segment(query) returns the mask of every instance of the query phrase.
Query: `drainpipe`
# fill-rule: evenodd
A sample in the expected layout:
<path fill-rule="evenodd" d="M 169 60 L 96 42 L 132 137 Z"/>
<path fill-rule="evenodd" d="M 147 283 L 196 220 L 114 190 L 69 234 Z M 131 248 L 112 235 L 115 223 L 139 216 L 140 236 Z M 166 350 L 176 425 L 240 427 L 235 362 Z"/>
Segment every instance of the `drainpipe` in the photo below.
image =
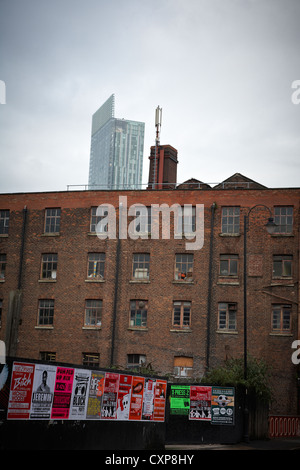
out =
<path fill-rule="evenodd" d="M 5 342 L 6 344 L 6 352 L 8 356 L 15 356 L 17 352 L 17 347 L 18 331 L 21 313 L 21 297 L 23 266 L 24 253 L 25 239 L 26 228 L 27 222 L 27 207 L 25 206 L 23 210 L 23 220 L 21 238 L 21 242 L 19 264 L 18 282 L 17 289 L 10 291 L 9 296 L 9 300 L 7 321 Z"/>
<path fill-rule="evenodd" d="M 212 295 L 213 267 L 213 253 L 214 245 L 213 247 L 214 239 L 214 219 L 215 215 L 216 203 L 213 203 L 211 207 L 211 223 L 210 238 L 209 261 L 208 285 L 207 316 L 207 329 L 206 352 L 206 370 L 209 371 L 210 353 L 210 334 L 211 312 Z"/>

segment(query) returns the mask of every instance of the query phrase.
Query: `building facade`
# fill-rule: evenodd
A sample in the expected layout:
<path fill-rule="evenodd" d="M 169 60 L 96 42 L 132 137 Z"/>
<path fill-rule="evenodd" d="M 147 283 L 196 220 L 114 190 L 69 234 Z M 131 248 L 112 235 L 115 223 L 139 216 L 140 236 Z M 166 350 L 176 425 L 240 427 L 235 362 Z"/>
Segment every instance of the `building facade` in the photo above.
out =
<path fill-rule="evenodd" d="M 121 119 L 115 119 L 114 114 L 115 105 L 114 99 L 114 95 L 111 96 L 94 114 L 92 118 L 92 128 L 90 158 L 89 173 L 89 189 L 137 189 L 141 187 L 142 180 L 143 162 L 144 136 L 145 125 L 141 122 Z"/>
<path fill-rule="evenodd" d="M 128 367 L 144 363 L 158 373 L 195 381 L 209 369 L 222 364 L 229 357 L 242 357 L 244 348 L 243 296 L 244 238 L 244 216 L 249 214 L 247 237 L 247 258 L 248 354 L 263 359 L 272 367 L 272 380 L 275 396 L 272 413 L 298 414 L 297 365 L 292 362 L 292 344 L 299 336 L 299 188 L 268 189 L 240 175 L 235 175 L 215 188 L 193 180 L 174 189 L 134 191 L 75 191 L 0 195 L 0 295 L 1 317 L 0 339 L 5 341 L 8 355 L 20 357 L 90 365 Z M 170 237 L 151 237 L 153 216 L 148 218 L 154 205 L 170 208 L 175 204 L 183 208 L 187 205 L 193 208 L 184 219 L 184 230 L 178 232 L 178 220 L 170 209 Z M 204 208 L 204 245 L 195 250 L 188 234 L 196 230 L 197 219 L 195 209 L 200 206 Z M 270 236 L 264 226 L 269 216 L 269 208 L 277 225 L 275 233 Z"/>

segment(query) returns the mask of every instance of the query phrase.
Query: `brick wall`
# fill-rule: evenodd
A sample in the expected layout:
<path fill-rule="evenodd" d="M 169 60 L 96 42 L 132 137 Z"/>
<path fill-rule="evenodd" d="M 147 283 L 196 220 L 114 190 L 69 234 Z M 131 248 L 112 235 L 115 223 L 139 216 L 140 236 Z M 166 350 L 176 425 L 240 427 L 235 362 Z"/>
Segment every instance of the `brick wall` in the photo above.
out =
<path fill-rule="evenodd" d="M 18 290 L 18 282 L 23 213 L 23 208 L 27 205 L 27 218 L 21 288 L 22 299 L 18 332 L 17 356 L 38 359 L 42 351 L 55 352 L 57 361 L 82 363 L 82 353 L 100 353 L 100 367 L 109 367 L 113 348 L 113 362 L 122 368 L 127 367 L 128 354 L 145 356 L 155 371 L 172 374 L 174 370 L 174 358 L 183 357 L 192 358 L 193 365 L 192 372 L 194 381 L 205 372 L 207 361 L 207 324 L 209 275 L 211 206 L 216 203 L 215 210 L 209 350 L 209 366 L 213 367 L 221 364 L 226 358 L 243 356 L 243 248 L 244 238 L 243 217 L 254 205 L 265 205 L 272 209 L 276 206 L 294 206 L 294 224 L 291 236 L 270 236 L 263 227 L 270 213 L 261 206 L 251 210 L 247 235 L 248 269 L 248 354 L 264 358 L 273 368 L 276 401 L 273 405 L 274 412 L 297 413 L 297 368 L 291 361 L 291 344 L 298 334 L 299 212 L 299 189 L 228 190 L 203 190 L 124 191 L 120 192 L 94 191 L 0 195 L 0 210 L 10 209 L 10 223 L 8 236 L 0 236 L 0 252 L 7 255 L 5 281 L 0 283 L 0 299 L 2 303 L 2 318 L 0 338 L 6 340 L 9 296 Z M 165 240 L 100 239 L 90 232 L 91 207 L 109 203 L 118 208 L 120 195 L 127 197 L 128 208 L 134 203 L 147 204 L 205 204 L 205 228 L 204 245 L 201 250 L 186 250 L 186 240 L 175 239 Z M 272 332 L 272 308 L 274 304 L 291 304 L 291 331 L 285 334 Z M 174 279 L 175 254 L 191 253 L 194 257 L 193 281 L 181 283 Z M 235 236 L 221 233 L 222 207 L 240 206 L 240 231 Z M 88 253 L 99 252 L 106 254 L 104 281 L 94 283 L 87 279 L 87 267 Z M 85 301 L 89 299 L 101 299 L 103 303 L 101 328 L 84 328 Z M 132 279 L 132 259 L 134 253 L 150 253 L 150 276 L 146 283 Z M 291 279 L 273 279 L 273 256 L 277 255 L 293 255 L 293 271 Z M 133 299 L 148 301 L 147 326 L 143 328 L 130 325 L 130 303 Z M 173 304 L 175 302 L 191 302 L 190 328 L 177 328 L 172 325 Z M 61 207 L 61 230 L 56 236 L 44 235 L 45 208 Z M 48 282 L 41 279 L 41 257 L 48 253 L 58 253 L 57 278 Z M 41 299 L 54 299 L 54 321 L 50 327 L 38 326 L 38 306 Z M 219 328 L 218 307 L 222 304 L 234 305 L 236 309 L 236 327 L 232 330 Z M 235 276 L 221 276 L 220 271 L 220 255 L 237 255 L 238 270 Z M 116 266 L 118 243 L 120 263 Z M 119 280 L 116 286 L 116 272 Z M 112 335 L 114 322 L 114 342 Z"/>

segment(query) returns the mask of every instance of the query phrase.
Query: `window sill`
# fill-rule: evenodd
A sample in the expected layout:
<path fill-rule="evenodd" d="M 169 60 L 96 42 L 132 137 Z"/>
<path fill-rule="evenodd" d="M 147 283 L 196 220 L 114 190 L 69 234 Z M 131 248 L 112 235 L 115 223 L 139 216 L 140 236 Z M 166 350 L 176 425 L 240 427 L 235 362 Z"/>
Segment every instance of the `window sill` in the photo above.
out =
<path fill-rule="evenodd" d="M 0 238 L 8 238 L 8 234 L 0 234 Z"/>
<path fill-rule="evenodd" d="M 188 328 L 184 328 L 186 329 L 182 328 L 183 329 L 178 328 L 174 328 L 170 329 L 170 332 L 181 333 L 192 333 L 192 329 Z"/>
<path fill-rule="evenodd" d="M 130 280 L 129 283 L 133 284 L 137 284 L 135 283 L 140 284 L 138 283 L 150 284 L 150 280 L 142 279 L 137 279 L 135 280 Z"/>
<path fill-rule="evenodd" d="M 84 326 L 83 325 L 82 330 L 101 330 L 102 328 L 102 326 Z"/>
<path fill-rule="evenodd" d="M 194 283 L 194 281 L 192 280 L 173 280 L 173 284 L 186 285 L 193 285 Z"/>
<path fill-rule="evenodd" d="M 227 285 L 238 286 L 240 285 L 239 281 L 235 281 L 230 279 L 226 280 L 225 279 L 223 280 L 219 280 L 217 283 L 217 285 Z"/>
<path fill-rule="evenodd" d="M 43 237 L 58 237 L 60 236 L 60 232 L 56 233 L 44 233 L 40 235 Z"/>
<path fill-rule="evenodd" d="M 292 279 L 286 278 L 280 278 L 282 279 L 278 279 L 277 282 L 274 280 L 271 282 L 270 286 L 273 287 L 294 287 L 294 281 L 293 283 Z M 283 282 L 278 282 L 281 281 Z M 287 283 L 284 283 L 285 282 Z"/>
<path fill-rule="evenodd" d="M 222 334 L 232 334 L 237 335 L 238 333 L 238 331 L 236 330 L 231 330 L 221 329 L 217 329 L 216 332 Z"/>
<path fill-rule="evenodd" d="M 88 283 L 104 283 L 105 281 L 105 279 L 85 279 L 85 282 Z"/>
<path fill-rule="evenodd" d="M 291 337 L 294 335 L 290 332 L 272 332 L 268 334 L 271 336 L 284 337 Z"/>
<path fill-rule="evenodd" d="M 219 236 L 222 237 L 239 237 L 242 235 L 239 233 L 219 233 Z"/>
<path fill-rule="evenodd" d="M 275 233 L 271 234 L 271 237 L 294 237 L 294 234 L 292 233 Z"/>
<path fill-rule="evenodd" d="M 54 326 L 50 325 L 44 325 L 46 326 L 39 325 L 34 327 L 36 328 L 34 329 L 45 330 L 53 330 L 54 328 Z"/>
<path fill-rule="evenodd" d="M 148 330 L 148 328 L 146 327 L 128 327 L 127 329 L 132 331 L 136 331 L 147 332 Z"/>
<path fill-rule="evenodd" d="M 55 279 L 39 279 L 38 282 L 41 283 L 55 283 L 58 281 Z"/>
<path fill-rule="evenodd" d="M 5 281 L 5 279 L 0 279 L 0 283 L 4 283 Z"/>

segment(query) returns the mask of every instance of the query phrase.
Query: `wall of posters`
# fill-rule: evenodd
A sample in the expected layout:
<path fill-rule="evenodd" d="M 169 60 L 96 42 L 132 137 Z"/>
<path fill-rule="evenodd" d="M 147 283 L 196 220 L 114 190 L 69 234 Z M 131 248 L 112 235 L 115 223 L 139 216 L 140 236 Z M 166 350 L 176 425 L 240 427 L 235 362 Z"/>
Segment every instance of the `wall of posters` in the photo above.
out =
<path fill-rule="evenodd" d="M 210 386 L 190 386 L 190 407 L 189 420 L 196 420 L 211 421 L 211 390 L 212 390 Z"/>
<path fill-rule="evenodd" d="M 212 424 L 219 424 L 234 425 L 234 387 L 212 387 Z"/>
<path fill-rule="evenodd" d="M 166 399 L 167 381 L 163 380 L 131 375 L 69 367 L 50 364 L 20 362 L 13 362 L 7 411 L 7 419 L 56 420 L 105 420 L 164 421 Z"/>
<path fill-rule="evenodd" d="M 32 391 L 34 376 L 35 364 L 17 363 L 16 361 L 13 365 L 9 400 L 7 418 L 10 419 L 29 419 L 30 414 Z"/>
<path fill-rule="evenodd" d="M 170 414 L 179 415 L 189 415 L 190 405 L 190 386 L 184 385 L 171 385 L 170 396 Z"/>

